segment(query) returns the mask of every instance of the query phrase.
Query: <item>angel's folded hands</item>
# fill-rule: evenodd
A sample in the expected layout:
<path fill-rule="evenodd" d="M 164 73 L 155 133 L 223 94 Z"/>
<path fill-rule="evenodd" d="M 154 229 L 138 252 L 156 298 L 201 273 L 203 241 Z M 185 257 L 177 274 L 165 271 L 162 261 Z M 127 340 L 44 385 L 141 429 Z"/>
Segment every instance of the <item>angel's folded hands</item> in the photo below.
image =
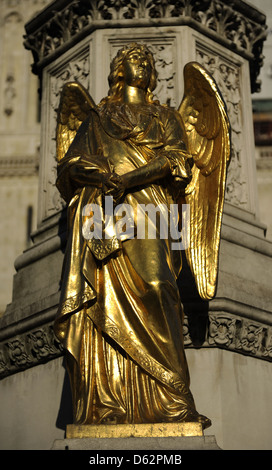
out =
<path fill-rule="evenodd" d="M 111 179 L 111 173 L 106 173 L 97 171 L 92 168 L 89 168 L 84 165 L 74 165 L 71 169 L 70 174 L 72 179 L 80 186 L 90 185 L 101 188 L 105 186 L 113 188 L 116 188 L 116 184 Z"/>

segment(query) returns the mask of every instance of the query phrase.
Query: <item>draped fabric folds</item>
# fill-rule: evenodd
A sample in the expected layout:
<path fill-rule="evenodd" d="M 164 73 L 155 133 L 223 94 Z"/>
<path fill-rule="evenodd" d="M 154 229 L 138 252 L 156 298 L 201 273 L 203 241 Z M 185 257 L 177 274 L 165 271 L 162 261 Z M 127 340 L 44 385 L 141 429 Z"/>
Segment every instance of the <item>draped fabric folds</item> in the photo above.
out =
<path fill-rule="evenodd" d="M 171 168 L 171 176 L 148 186 L 140 186 L 125 194 L 124 202 L 135 210 L 139 204 L 163 204 L 169 209 L 191 178 L 190 156 L 186 153 L 182 123 L 178 112 L 156 104 L 141 106 L 122 104 L 113 106 L 106 104 L 91 111 L 89 118 L 83 123 L 66 155 L 59 163 L 57 186 L 68 205 L 68 216 L 69 230 L 62 279 L 61 301 L 55 325 L 55 332 L 67 351 L 67 364 L 71 380 L 74 406 L 74 423 L 85 424 L 108 422 L 131 423 L 174 421 L 196 421 L 198 417 L 189 387 L 189 375 L 184 351 L 182 326 L 183 312 L 176 280 L 181 268 L 181 252 L 172 249 L 170 237 L 161 239 L 157 231 L 154 239 L 130 237 L 110 246 L 108 254 L 101 258 L 97 257 L 91 240 L 84 238 L 82 231 L 84 220 L 82 212 L 86 204 L 94 203 L 103 208 L 103 195 L 100 189 L 89 186 L 79 187 L 71 176 L 71 167 L 83 165 L 93 171 L 107 172 L 113 170 L 120 175 L 140 167 L 162 153 L 168 158 Z"/>

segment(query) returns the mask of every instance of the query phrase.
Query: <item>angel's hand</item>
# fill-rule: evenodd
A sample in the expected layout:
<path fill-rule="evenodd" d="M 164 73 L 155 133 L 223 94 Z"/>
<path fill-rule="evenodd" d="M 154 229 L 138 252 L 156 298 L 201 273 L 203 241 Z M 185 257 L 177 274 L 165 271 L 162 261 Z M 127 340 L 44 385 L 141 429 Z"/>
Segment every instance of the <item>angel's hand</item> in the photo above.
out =
<path fill-rule="evenodd" d="M 94 169 L 84 164 L 78 164 L 71 167 L 70 171 L 70 175 L 74 182 L 76 182 L 80 186 L 93 186 L 101 189 L 105 193 L 110 189 L 117 189 L 117 183 L 111 180 L 112 175 L 109 171 L 108 173 L 98 171 L 94 171 Z"/>
<path fill-rule="evenodd" d="M 120 201 L 124 194 L 127 188 L 127 184 L 126 180 L 125 175 L 120 176 L 119 174 L 113 173 L 110 178 L 110 182 L 112 185 L 105 193 L 106 195 L 110 195 L 114 198 L 114 202 L 116 205 Z"/>
<path fill-rule="evenodd" d="M 117 181 L 113 179 L 113 174 L 109 173 L 100 173 L 100 176 L 102 188 L 103 193 L 107 195 L 112 193 L 113 192 L 118 190 L 118 185 Z"/>

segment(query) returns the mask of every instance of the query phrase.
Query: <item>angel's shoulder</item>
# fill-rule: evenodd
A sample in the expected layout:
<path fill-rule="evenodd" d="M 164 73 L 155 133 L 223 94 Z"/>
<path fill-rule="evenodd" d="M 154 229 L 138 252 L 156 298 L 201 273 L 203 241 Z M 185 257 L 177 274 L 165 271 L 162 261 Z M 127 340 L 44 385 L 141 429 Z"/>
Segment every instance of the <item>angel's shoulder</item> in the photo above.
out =
<path fill-rule="evenodd" d="M 178 111 L 174 108 L 167 105 L 163 105 L 159 104 L 157 110 L 158 108 L 158 114 L 162 123 L 165 127 L 169 125 L 179 128 L 179 127 L 183 128 L 183 122 L 182 117 Z"/>
<path fill-rule="evenodd" d="M 166 104 L 156 104 L 156 109 L 159 115 L 163 118 L 167 119 L 171 118 L 174 119 L 178 119 L 180 118 L 180 114 L 179 113 L 175 108 L 170 106 Z"/>

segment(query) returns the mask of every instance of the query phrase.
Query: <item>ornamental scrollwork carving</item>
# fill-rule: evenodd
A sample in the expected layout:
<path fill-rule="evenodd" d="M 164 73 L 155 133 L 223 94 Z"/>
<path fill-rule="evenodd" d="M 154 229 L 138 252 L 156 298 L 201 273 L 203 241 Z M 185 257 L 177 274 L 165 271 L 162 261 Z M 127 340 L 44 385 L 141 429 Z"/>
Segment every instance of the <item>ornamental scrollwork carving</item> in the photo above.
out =
<path fill-rule="evenodd" d="M 208 338 L 207 342 L 209 346 L 214 346 L 221 347 L 248 355 L 264 359 L 271 360 L 272 358 L 272 328 L 246 318 L 237 317 L 225 314 L 209 314 L 209 329 L 207 337 Z"/>
<path fill-rule="evenodd" d="M 166 104 L 172 107 L 176 107 L 178 103 L 177 103 L 175 95 L 175 66 L 173 56 L 173 49 L 172 44 L 157 44 L 159 45 L 151 44 L 150 49 L 154 55 L 156 62 L 156 66 L 158 73 L 158 78 L 156 92 L 155 97 L 158 97 L 161 102 Z"/>
<path fill-rule="evenodd" d="M 119 22 L 129 22 L 130 26 L 146 24 L 147 20 L 154 26 L 158 20 L 160 25 L 170 25 L 187 24 L 196 29 L 213 36 L 218 36 L 230 49 L 247 54 L 251 62 L 252 92 L 258 91 L 260 85 L 257 79 L 263 59 L 261 52 L 263 42 L 266 36 L 265 19 L 264 15 L 256 13 L 252 14 L 250 9 L 239 10 L 239 5 L 234 2 L 230 4 L 219 0 L 181 0 L 177 2 L 173 0 L 88 0 L 81 2 L 71 0 L 69 5 L 47 14 L 46 20 L 41 18 L 41 24 L 28 22 L 26 29 L 25 48 L 32 50 L 36 65 L 52 54 L 79 35 L 101 26 L 104 22 L 106 28 L 120 26 Z"/>
<path fill-rule="evenodd" d="M 20 338 L 15 338 L 8 342 L 7 342 L 6 346 L 8 350 L 8 354 L 11 365 L 12 365 L 16 367 L 23 368 L 27 366 L 31 363 L 31 359 L 30 356 L 26 350 L 26 346 L 24 341 Z"/>
<path fill-rule="evenodd" d="M 187 347 L 192 345 L 192 342 L 190 334 L 190 330 L 188 321 L 188 317 L 186 315 L 184 318 L 183 326 L 183 330 L 184 346 Z"/>
<path fill-rule="evenodd" d="M 263 353 L 264 357 L 269 359 L 272 360 L 272 328 L 269 328 L 265 330 L 264 335 L 264 351 Z"/>
<path fill-rule="evenodd" d="M 54 337 L 52 327 L 47 329 L 38 329 L 31 332 L 27 336 L 27 341 L 29 345 L 32 356 L 38 360 L 45 359 L 49 357 L 54 356 L 58 350 L 56 347 L 55 339 Z"/>
<path fill-rule="evenodd" d="M 243 321 L 239 336 L 239 340 L 237 346 L 237 348 L 247 353 L 250 353 L 254 355 L 259 354 L 263 352 L 263 348 L 264 330 L 263 326 L 258 324 L 253 323 L 247 320 Z"/>
<path fill-rule="evenodd" d="M 62 347 L 55 337 L 53 330 L 53 326 L 51 324 L 47 324 L 28 332 L 23 333 L 1 343 L 0 346 L 0 378 L 1 378 L 26 369 L 55 358 L 62 355 Z"/>
<path fill-rule="evenodd" d="M 231 159 L 228 171 L 225 198 L 225 201 L 233 205 L 247 209 L 249 209 L 249 202 L 247 178 L 245 172 L 245 167 L 246 163 L 243 159 L 243 149 L 242 130 L 243 126 L 241 97 L 240 66 L 231 63 L 218 55 L 210 52 L 203 48 L 198 43 L 196 53 L 198 62 L 208 69 L 218 83 L 227 107 L 232 130 L 231 149 Z"/>
<path fill-rule="evenodd" d="M 229 348 L 235 343 L 236 325 L 236 319 L 225 317 L 227 316 L 221 316 L 211 315 L 210 320 L 208 340 L 209 344 L 212 345 L 223 346 Z"/>
<path fill-rule="evenodd" d="M 7 375 L 9 373 L 10 369 L 8 362 L 5 357 L 4 351 L 0 350 L 0 377 L 3 376 Z"/>
<path fill-rule="evenodd" d="M 4 92 L 4 113 L 9 117 L 13 113 L 14 109 L 14 101 L 16 97 L 15 78 L 13 74 L 14 73 L 9 73 L 6 78 L 6 82 Z"/>

